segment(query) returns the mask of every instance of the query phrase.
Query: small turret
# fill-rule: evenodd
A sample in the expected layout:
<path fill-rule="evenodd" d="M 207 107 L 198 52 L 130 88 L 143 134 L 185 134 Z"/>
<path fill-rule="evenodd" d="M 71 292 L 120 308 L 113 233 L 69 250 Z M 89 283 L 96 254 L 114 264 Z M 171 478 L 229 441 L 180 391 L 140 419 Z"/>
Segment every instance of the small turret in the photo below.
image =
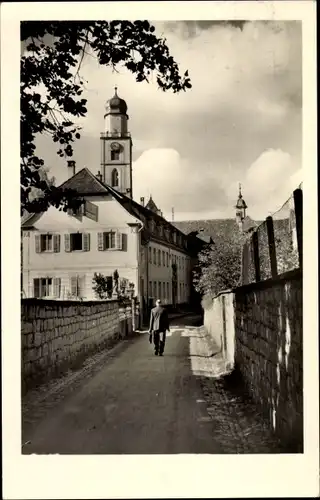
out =
<path fill-rule="evenodd" d="M 236 209 L 236 221 L 238 225 L 240 230 L 242 230 L 242 225 L 244 220 L 246 216 L 246 209 L 248 208 L 242 196 L 241 189 L 241 184 L 239 184 L 239 193 L 237 202 L 235 207 Z"/>

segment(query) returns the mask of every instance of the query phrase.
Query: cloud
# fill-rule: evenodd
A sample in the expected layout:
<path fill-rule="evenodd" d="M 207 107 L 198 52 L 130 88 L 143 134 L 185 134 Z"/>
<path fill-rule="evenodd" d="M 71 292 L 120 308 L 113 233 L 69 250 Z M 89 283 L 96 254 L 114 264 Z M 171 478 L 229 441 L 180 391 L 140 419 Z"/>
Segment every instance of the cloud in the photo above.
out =
<path fill-rule="evenodd" d="M 243 179 L 239 179 L 232 183 L 226 191 L 229 200 L 235 199 L 234 195 L 238 187 L 238 183 L 241 182 L 243 195 L 248 207 L 248 212 L 254 219 L 264 219 L 271 213 L 279 209 L 292 193 L 295 188 L 297 188 L 302 179 L 302 169 L 298 168 L 290 154 L 281 150 L 275 150 L 271 149 L 263 152 L 249 167 Z"/>
<path fill-rule="evenodd" d="M 79 167 L 86 165 L 95 173 L 100 169 L 100 132 L 104 130 L 104 108 L 106 100 L 112 96 L 114 84 L 118 86 L 119 95 L 127 100 L 130 126 L 133 141 L 134 164 L 133 169 L 135 199 L 152 193 L 155 201 L 165 211 L 170 212 L 173 205 L 177 213 L 194 214 L 194 219 L 208 213 L 232 213 L 238 189 L 234 182 L 238 178 L 247 196 L 255 196 L 253 185 L 269 172 L 262 189 L 273 193 L 264 205 L 258 200 L 248 201 L 251 210 L 271 210 L 276 201 L 276 189 L 271 184 L 281 178 L 282 186 L 288 185 L 291 173 L 301 168 L 301 145 L 302 139 L 301 106 L 301 22 L 247 22 L 235 27 L 232 23 L 204 23 L 199 21 L 194 24 L 180 22 L 170 23 L 155 23 L 158 35 L 163 34 L 183 73 L 188 68 L 193 87 L 190 91 L 179 94 L 159 91 L 154 80 L 149 83 L 136 83 L 134 76 L 124 69 L 118 73 L 99 65 L 92 57 L 85 57 L 82 75 L 88 82 L 85 96 L 88 100 L 88 113 L 83 122 L 82 138 L 75 146 L 75 158 Z M 65 167 L 54 153 L 54 147 L 41 138 L 42 149 L 52 168 L 50 175 L 54 175 L 60 180 L 65 173 Z"/>

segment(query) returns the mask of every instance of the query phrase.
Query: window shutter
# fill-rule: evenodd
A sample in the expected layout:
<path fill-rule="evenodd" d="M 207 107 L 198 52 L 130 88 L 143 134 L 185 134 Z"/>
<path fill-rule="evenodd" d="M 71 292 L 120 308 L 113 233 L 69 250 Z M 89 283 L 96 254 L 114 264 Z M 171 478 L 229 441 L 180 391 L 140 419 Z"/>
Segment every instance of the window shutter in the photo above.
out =
<path fill-rule="evenodd" d="M 88 233 L 84 233 L 83 236 L 83 250 L 85 251 L 89 251 L 90 249 L 90 234 Z"/>
<path fill-rule="evenodd" d="M 102 251 L 105 250 L 105 239 L 104 234 L 106 233 L 99 232 L 98 235 L 98 251 Z"/>
<path fill-rule="evenodd" d="M 64 236 L 65 246 L 65 250 L 66 252 L 70 252 L 71 250 L 71 238 L 70 234 L 65 234 Z"/>
<path fill-rule="evenodd" d="M 61 286 L 61 279 L 59 278 L 53 278 L 53 293 L 55 298 L 60 298 Z"/>
<path fill-rule="evenodd" d="M 34 286 L 34 296 L 35 298 L 39 298 L 40 296 L 40 278 L 39 280 L 38 278 L 33 280 Z"/>
<path fill-rule="evenodd" d="M 117 232 L 116 235 L 116 249 L 121 250 L 122 250 L 122 233 Z"/>
<path fill-rule="evenodd" d="M 83 206 L 83 214 L 87 217 L 97 222 L 98 218 L 98 206 L 86 200 Z"/>
<path fill-rule="evenodd" d="M 71 295 L 73 296 L 77 296 L 78 294 L 78 277 L 76 276 L 71 276 L 70 281 Z"/>
<path fill-rule="evenodd" d="M 54 252 L 56 253 L 60 252 L 60 235 L 58 234 L 54 235 L 53 236 L 53 242 Z"/>
<path fill-rule="evenodd" d="M 35 237 L 35 249 L 36 253 L 41 253 L 41 236 L 40 234 L 36 234 Z"/>
<path fill-rule="evenodd" d="M 85 293 L 85 282 L 86 276 L 84 275 L 80 275 L 82 276 L 78 276 L 78 297 L 84 297 Z"/>

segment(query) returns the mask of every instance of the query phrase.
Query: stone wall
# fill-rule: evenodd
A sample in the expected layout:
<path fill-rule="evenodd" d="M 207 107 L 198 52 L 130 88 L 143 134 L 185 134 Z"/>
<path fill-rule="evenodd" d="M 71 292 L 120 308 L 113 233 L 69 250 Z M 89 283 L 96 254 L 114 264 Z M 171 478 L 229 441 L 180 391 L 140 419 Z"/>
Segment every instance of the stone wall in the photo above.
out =
<path fill-rule="evenodd" d="M 230 290 L 226 292 L 222 292 L 212 299 L 207 298 L 202 301 L 202 305 L 204 312 L 204 326 L 209 338 L 222 353 L 226 363 L 225 367 L 227 371 L 233 368 L 234 364 L 235 334 L 234 309 L 233 305 L 234 295 Z"/>
<path fill-rule="evenodd" d="M 234 298 L 236 342 L 235 357 L 236 367 L 241 373 L 243 379 L 253 399 L 260 404 L 268 418 L 273 429 L 294 452 L 303 452 L 303 396 L 302 315 L 302 279 L 300 270 L 295 270 L 282 275 L 276 280 L 269 280 L 259 283 L 247 285 L 236 289 Z"/>
<path fill-rule="evenodd" d="M 132 332 L 132 325 L 130 308 L 125 308 L 125 315 L 119 313 L 119 305 L 117 300 L 88 302 L 23 299 L 21 305 L 22 388 L 24 392 L 34 385 L 55 377 L 83 361 L 89 354 L 114 344 L 120 339 Z"/>

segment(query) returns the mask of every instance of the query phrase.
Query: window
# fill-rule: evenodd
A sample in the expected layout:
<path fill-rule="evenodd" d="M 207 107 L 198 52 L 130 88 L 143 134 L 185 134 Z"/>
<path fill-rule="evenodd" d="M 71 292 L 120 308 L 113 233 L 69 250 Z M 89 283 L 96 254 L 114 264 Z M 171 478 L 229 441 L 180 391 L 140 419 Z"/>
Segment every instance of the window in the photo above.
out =
<path fill-rule="evenodd" d="M 111 176 L 111 186 L 114 187 L 118 187 L 119 185 L 119 174 L 117 169 L 113 169 Z"/>
<path fill-rule="evenodd" d="M 154 247 L 153 252 L 153 262 L 156 266 L 156 250 Z"/>
<path fill-rule="evenodd" d="M 53 293 L 52 288 L 52 278 L 42 278 L 40 281 L 40 296 L 45 297 L 52 296 Z"/>
<path fill-rule="evenodd" d="M 73 233 L 75 234 L 71 234 L 71 243 L 72 251 L 81 250 L 82 250 L 83 246 L 83 241 L 82 234 L 80 233 Z"/>
<path fill-rule="evenodd" d="M 169 282 L 167 282 L 167 299 L 170 300 L 169 287 Z"/>
<path fill-rule="evenodd" d="M 47 277 L 45 278 L 37 278 L 33 280 L 34 290 L 34 297 L 37 298 L 52 297 L 59 298 L 61 290 L 61 278 L 55 278 Z"/>
<path fill-rule="evenodd" d="M 88 233 L 84 233 L 76 232 L 78 233 L 65 234 L 65 252 L 82 251 L 89 251 L 90 249 L 90 234 Z"/>
<path fill-rule="evenodd" d="M 45 234 L 37 234 L 35 237 L 35 247 L 36 253 L 47 252 L 60 252 L 60 235 L 58 234 L 54 234 L 49 233 Z"/>
<path fill-rule="evenodd" d="M 150 246 L 148 250 L 149 250 L 149 263 L 152 263 L 152 250 Z"/>
<path fill-rule="evenodd" d="M 165 257 L 165 251 L 162 252 L 163 266 L 167 265 L 166 264 Z"/>
<path fill-rule="evenodd" d="M 110 250 L 122 250 L 123 248 L 123 234 L 117 231 L 110 231 L 108 232 L 98 233 L 98 249 L 99 251 Z"/>
<path fill-rule="evenodd" d="M 68 212 L 68 215 L 72 216 L 78 219 L 78 220 L 82 220 L 83 216 L 84 216 L 93 220 L 96 221 L 98 220 L 98 206 L 92 203 L 87 200 L 85 200 L 78 208 L 72 209 L 68 209 L 67 214 Z"/>
<path fill-rule="evenodd" d="M 152 295 L 152 281 L 149 281 L 149 297 L 153 296 Z"/>
<path fill-rule="evenodd" d="M 163 282 L 163 298 L 166 299 L 166 284 L 167 283 Z"/>
<path fill-rule="evenodd" d="M 162 293 L 161 293 L 162 291 L 161 286 L 161 282 L 159 282 L 158 285 L 158 298 L 161 299 L 162 297 Z"/>
<path fill-rule="evenodd" d="M 169 254 L 167 251 L 166 255 L 167 267 L 169 267 Z"/>
<path fill-rule="evenodd" d="M 118 151 L 113 151 L 115 150 L 111 151 L 111 160 L 114 161 L 119 160 L 120 158 L 120 152 Z"/>
<path fill-rule="evenodd" d="M 51 234 L 47 234 L 49 235 L 41 235 L 41 251 L 43 252 L 47 251 L 52 252 L 53 246 L 53 235 Z"/>
<path fill-rule="evenodd" d="M 157 284 L 158 283 L 154 282 L 154 291 L 153 295 L 156 300 L 157 297 Z"/>
<path fill-rule="evenodd" d="M 158 250 L 158 266 L 161 266 L 161 250 Z"/>
<path fill-rule="evenodd" d="M 84 276 L 79 276 L 75 275 L 70 277 L 70 290 L 71 296 L 76 297 L 82 297 L 84 292 L 85 284 L 84 282 L 85 278 Z"/>

